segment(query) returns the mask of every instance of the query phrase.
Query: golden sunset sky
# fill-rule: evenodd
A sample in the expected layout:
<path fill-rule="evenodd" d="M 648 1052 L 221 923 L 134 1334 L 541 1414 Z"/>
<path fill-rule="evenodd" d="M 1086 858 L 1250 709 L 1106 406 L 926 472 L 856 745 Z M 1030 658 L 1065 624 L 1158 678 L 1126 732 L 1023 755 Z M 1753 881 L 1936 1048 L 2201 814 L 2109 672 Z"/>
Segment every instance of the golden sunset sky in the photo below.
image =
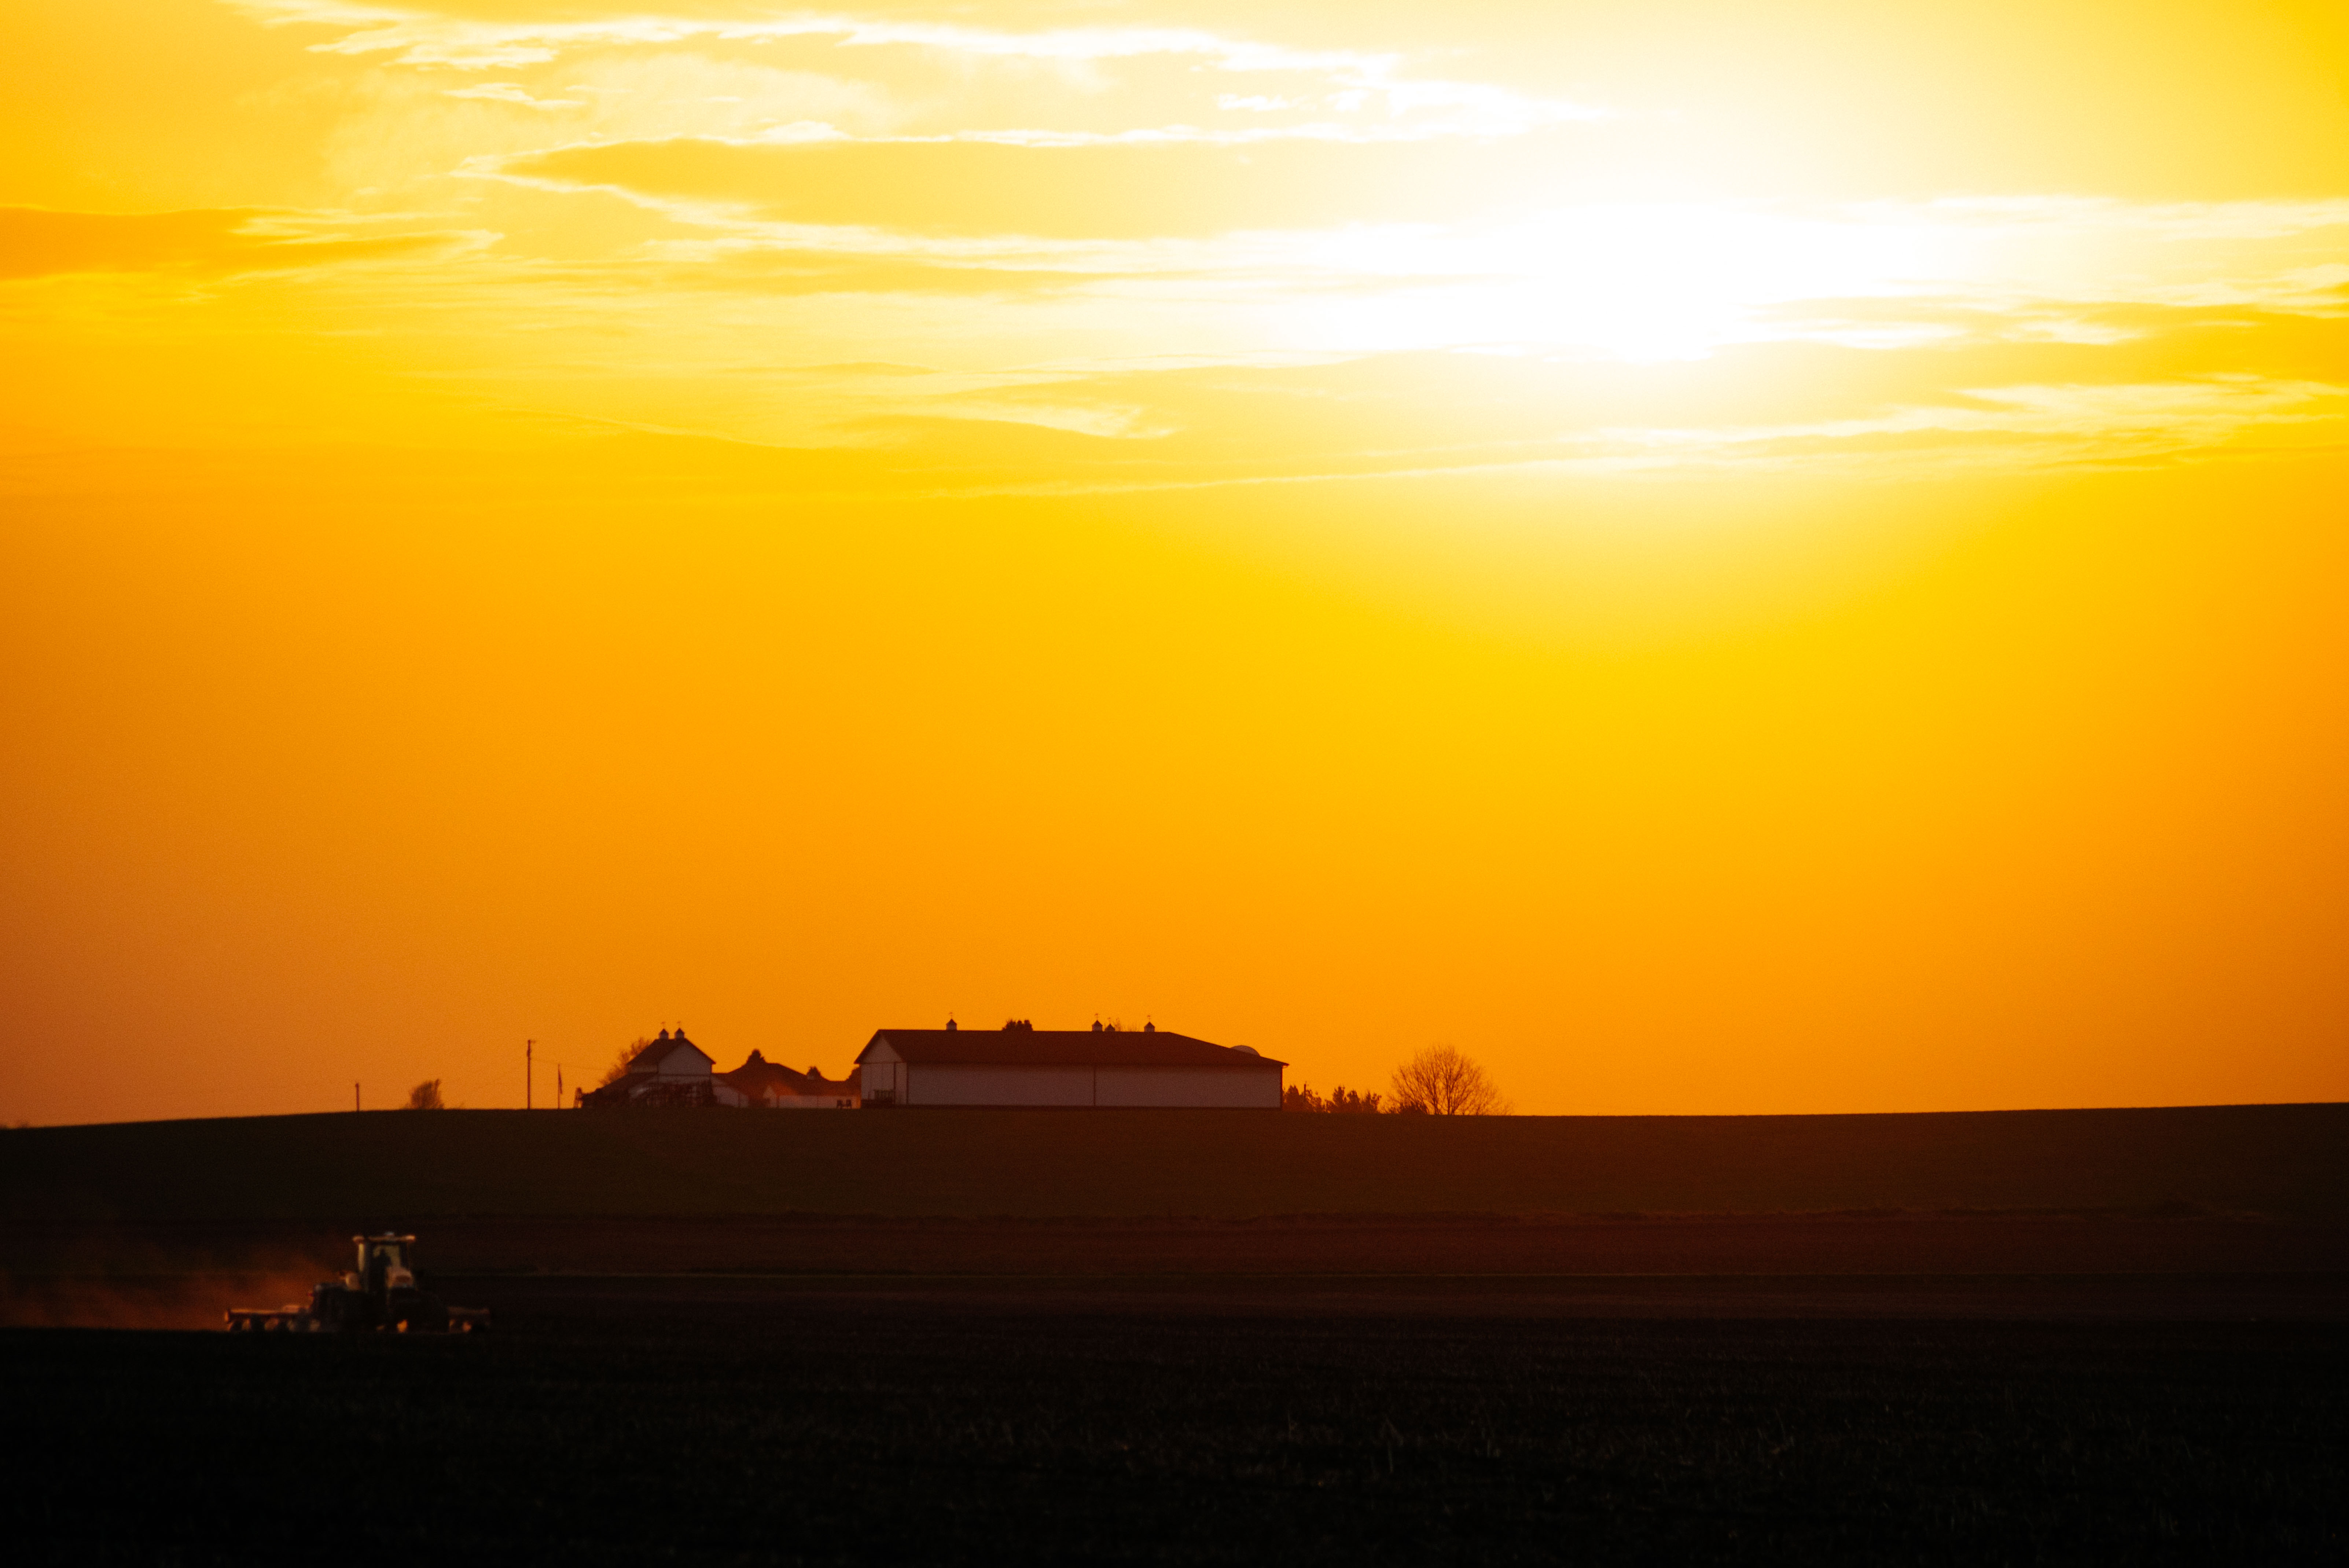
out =
<path fill-rule="evenodd" d="M 680 1023 L 730 1068 L 749 1051 L 838 1074 L 874 1027 L 1145 1021 L 1288 1059 L 1291 1082 L 1369 1086 L 1432 1042 L 1478 1056 L 1527 1113 L 1837 1111 L 2349 1098 L 2349 15 L 2336 0 L 886 0 L 812 11 L 725 0 L 0 0 L 0 1119 L 41 1122 L 335 1109 L 441 1076 L 452 1102 L 519 1105 L 524 1038 L 576 1085 L 633 1037 Z"/>

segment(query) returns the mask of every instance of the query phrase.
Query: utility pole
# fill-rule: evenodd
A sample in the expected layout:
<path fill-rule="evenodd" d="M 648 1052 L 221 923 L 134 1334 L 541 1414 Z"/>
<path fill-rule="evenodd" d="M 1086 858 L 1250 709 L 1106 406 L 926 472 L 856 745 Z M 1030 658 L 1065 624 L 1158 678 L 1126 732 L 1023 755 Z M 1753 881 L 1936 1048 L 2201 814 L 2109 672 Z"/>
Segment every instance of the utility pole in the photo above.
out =
<path fill-rule="evenodd" d="M 559 1109 L 564 1107 L 562 1065 L 559 1062 L 556 1065 L 557 1078 L 557 1096 L 555 1108 Z"/>
<path fill-rule="evenodd" d="M 355 1114 L 360 1112 L 361 1108 L 360 1098 L 360 1084 L 354 1082 L 354 1108 Z"/>
<path fill-rule="evenodd" d="M 534 1040 L 526 1040 L 526 1080 L 525 1110 L 533 1109 L 532 1092 L 534 1081 L 533 1054 L 534 1050 Z"/>

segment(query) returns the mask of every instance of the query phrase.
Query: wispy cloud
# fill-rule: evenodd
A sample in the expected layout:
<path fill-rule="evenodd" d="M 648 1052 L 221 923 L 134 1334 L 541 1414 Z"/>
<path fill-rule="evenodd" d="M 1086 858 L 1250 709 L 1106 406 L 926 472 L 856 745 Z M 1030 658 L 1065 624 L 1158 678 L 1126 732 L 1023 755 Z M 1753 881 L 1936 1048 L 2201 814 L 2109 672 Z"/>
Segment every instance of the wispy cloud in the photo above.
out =
<path fill-rule="evenodd" d="M 1948 386 L 1933 371 L 1996 368 L 1996 358 L 1938 366 L 1930 358 L 1784 345 L 1721 369 L 1548 365 L 1465 355 L 1376 357 L 1301 364 L 1020 372 L 996 376 L 875 377 L 854 366 L 806 373 L 833 401 L 833 422 L 776 443 L 791 450 L 846 452 L 825 465 L 828 484 L 854 492 L 1072 493 L 1472 474 L 1601 474 L 1655 478 L 1795 472 L 1869 478 L 2169 465 L 2282 449 L 2349 450 L 2349 388 L 2324 381 L 2237 374 L 2095 380 L 2094 351 L 2066 350 L 2078 379 Z"/>
<path fill-rule="evenodd" d="M 656 280 L 664 286 L 695 290 L 721 289 L 771 296 L 853 295 L 910 295 L 989 298 L 1031 297 L 1071 291 L 1099 281 L 1095 275 L 1064 270 L 812 251 L 733 239 L 669 243 L 647 247 L 647 260 L 662 265 Z M 639 281 L 645 279 L 645 265 L 631 267 Z"/>
<path fill-rule="evenodd" d="M 1134 238 L 1456 216 L 1493 195 L 1488 166 L 1471 149 L 1420 144 L 1399 148 L 1305 137 L 1242 141 L 1154 137 L 850 139 L 810 130 L 782 139 L 679 138 L 620 143 L 583 143 L 547 151 L 475 161 L 469 173 L 583 189 L 599 188 L 690 202 L 763 222 L 931 234 Z"/>
<path fill-rule="evenodd" d="M 462 88 L 444 89 L 441 96 L 453 99 L 505 102 L 537 110 L 571 110 L 587 107 L 586 99 L 541 99 L 533 96 L 518 84 L 501 82 L 477 84 Z"/>
<path fill-rule="evenodd" d="M 200 209 L 169 213 L 126 214 L 0 207 L 0 277 L 26 278 L 73 274 L 177 272 L 208 275 L 291 271 L 362 263 L 445 259 L 483 248 L 499 236 L 484 232 L 431 228 L 387 231 L 388 220 L 341 213 L 310 213 L 255 209 Z"/>
<path fill-rule="evenodd" d="M 268 317 L 414 346 L 415 369 L 484 400 L 792 448 L 874 447 L 923 484 L 1189 484 L 1544 465 L 1660 472 L 1800 466 L 1904 472 L 2175 462 L 2245 447 L 2340 440 L 2349 331 L 2349 199 L 2182 202 L 2042 194 L 1858 202 L 1576 200 L 1558 173 L 1592 155 L 1587 108 L 1466 76 L 1471 66 L 1397 50 L 1291 48 L 1211 26 L 986 25 L 883 14 L 773 15 L 727 0 L 668 0 L 639 14 L 588 0 L 392 4 L 230 0 L 264 22 L 313 28 L 318 74 L 342 82 L 322 164 L 358 204 L 398 205 L 396 218 L 248 207 L 142 214 L 0 213 L 0 275 L 19 279 L 100 272 L 254 280 L 233 292 L 254 320 L 279 290 L 301 306 Z M 913 378 L 774 371 L 788 358 L 938 362 L 954 373 Z M 10 289 L 26 311 L 67 296 L 71 282 Z M 1015 18 L 1102 15 L 1052 5 Z"/>
<path fill-rule="evenodd" d="M 2302 431 L 2315 431 L 2325 445 L 2349 442 L 2349 387 L 2237 375 L 2147 383 L 2023 385 L 1968 389 L 1951 401 L 1895 407 L 1862 418 L 1777 425 L 1595 429 L 1572 439 L 1578 457 L 1621 468 L 1886 466 L 1914 473 L 1922 466 L 2031 468 L 2136 465 L 2223 450 L 2254 433 L 2286 441 Z"/>
<path fill-rule="evenodd" d="M 546 64 L 584 49 L 668 48 L 705 41 L 743 44 L 823 38 L 843 48 L 917 48 L 972 60 L 1032 61 L 1078 66 L 1162 57 L 1191 59 L 1223 72 L 1307 74 L 1335 90 L 1328 100 L 1348 114 L 1380 109 L 1390 119 L 1441 119 L 1454 134 L 1511 135 L 1543 126 L 1608 118 L 1604 107 L 1529 94 L 1495 84 L 1418 78 L 1398 52 L 1295 48 L 1193 27 L 1099 26 L 1012 30 L 937 22 L 831 15 L 773 16 L 648 14 L 557 20 L 473 18 L 429 10 L 349 5 L 337 0 L 229 0 L 267 26 L 308 25 L 338 29 L 342 36 L 310 47 L 318 53 L 389 57 L 394 64 L 420 68 L 507 70 Z M 1245 108 L 1289 107 L 1284 100 L 1257 95 Z"/>

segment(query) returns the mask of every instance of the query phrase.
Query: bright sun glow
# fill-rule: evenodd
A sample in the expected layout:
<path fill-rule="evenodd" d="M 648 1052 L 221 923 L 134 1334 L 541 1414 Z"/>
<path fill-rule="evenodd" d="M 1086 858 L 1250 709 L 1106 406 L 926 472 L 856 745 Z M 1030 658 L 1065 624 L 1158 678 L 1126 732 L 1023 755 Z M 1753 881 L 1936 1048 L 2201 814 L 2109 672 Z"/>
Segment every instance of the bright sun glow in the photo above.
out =
<path fill-rule="evenodd" d="M 1290 317 L 1297 346 L 1340 351 L 1392 351 L 1471 345 L 1587 352 L 1634 361 L 1698 358 L 1726 344 L 1797 336 L 1806 329 L 1772 313 L 1806 301 L 1888 299 L 1965 286 L 1962 235 L 1920 217 L 1788 213 L 1745 202 L 1588 205 L 1540 213 L 1507 223 L 1449 232 L 1428 229 L 1365 233 L 1335 244 L 1309 240 L 1303 258 L 1387 284 L 1391 292 Z"/>

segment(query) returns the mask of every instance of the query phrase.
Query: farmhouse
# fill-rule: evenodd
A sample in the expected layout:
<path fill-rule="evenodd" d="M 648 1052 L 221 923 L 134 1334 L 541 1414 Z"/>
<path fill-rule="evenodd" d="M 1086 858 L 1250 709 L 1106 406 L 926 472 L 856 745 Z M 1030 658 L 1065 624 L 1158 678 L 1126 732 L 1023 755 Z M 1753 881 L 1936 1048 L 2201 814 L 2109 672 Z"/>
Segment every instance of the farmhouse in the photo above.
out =
<path fill-rule="evenodd" d="M 1262 1056 L 1247 1046 L 1226 1047 L 1149 1026 L 1138 1033 L 1095 1025 L 1091 1031 L 1038 1031 L 1017 1020 L 1000 1031 L 961 1030 L 950 1020 L 946 1029 L 878 1031 L 857 1057 L 865 1106 L 1204 1107 L 1280 1109 L 1284 1063 Z"/>
<path fill-rule="evenodd" d="M 666 1029 L 630 1059 L 623 1075 L 604 1086 L 579 1095 L 575 1103 L 584 1107 L 601 1108 L 626 1106 L 706 1106 L 720 1103 L 713 1076 L 714 1060 L 687 1038 L 680 1028 L 673 1033 Z"/>

